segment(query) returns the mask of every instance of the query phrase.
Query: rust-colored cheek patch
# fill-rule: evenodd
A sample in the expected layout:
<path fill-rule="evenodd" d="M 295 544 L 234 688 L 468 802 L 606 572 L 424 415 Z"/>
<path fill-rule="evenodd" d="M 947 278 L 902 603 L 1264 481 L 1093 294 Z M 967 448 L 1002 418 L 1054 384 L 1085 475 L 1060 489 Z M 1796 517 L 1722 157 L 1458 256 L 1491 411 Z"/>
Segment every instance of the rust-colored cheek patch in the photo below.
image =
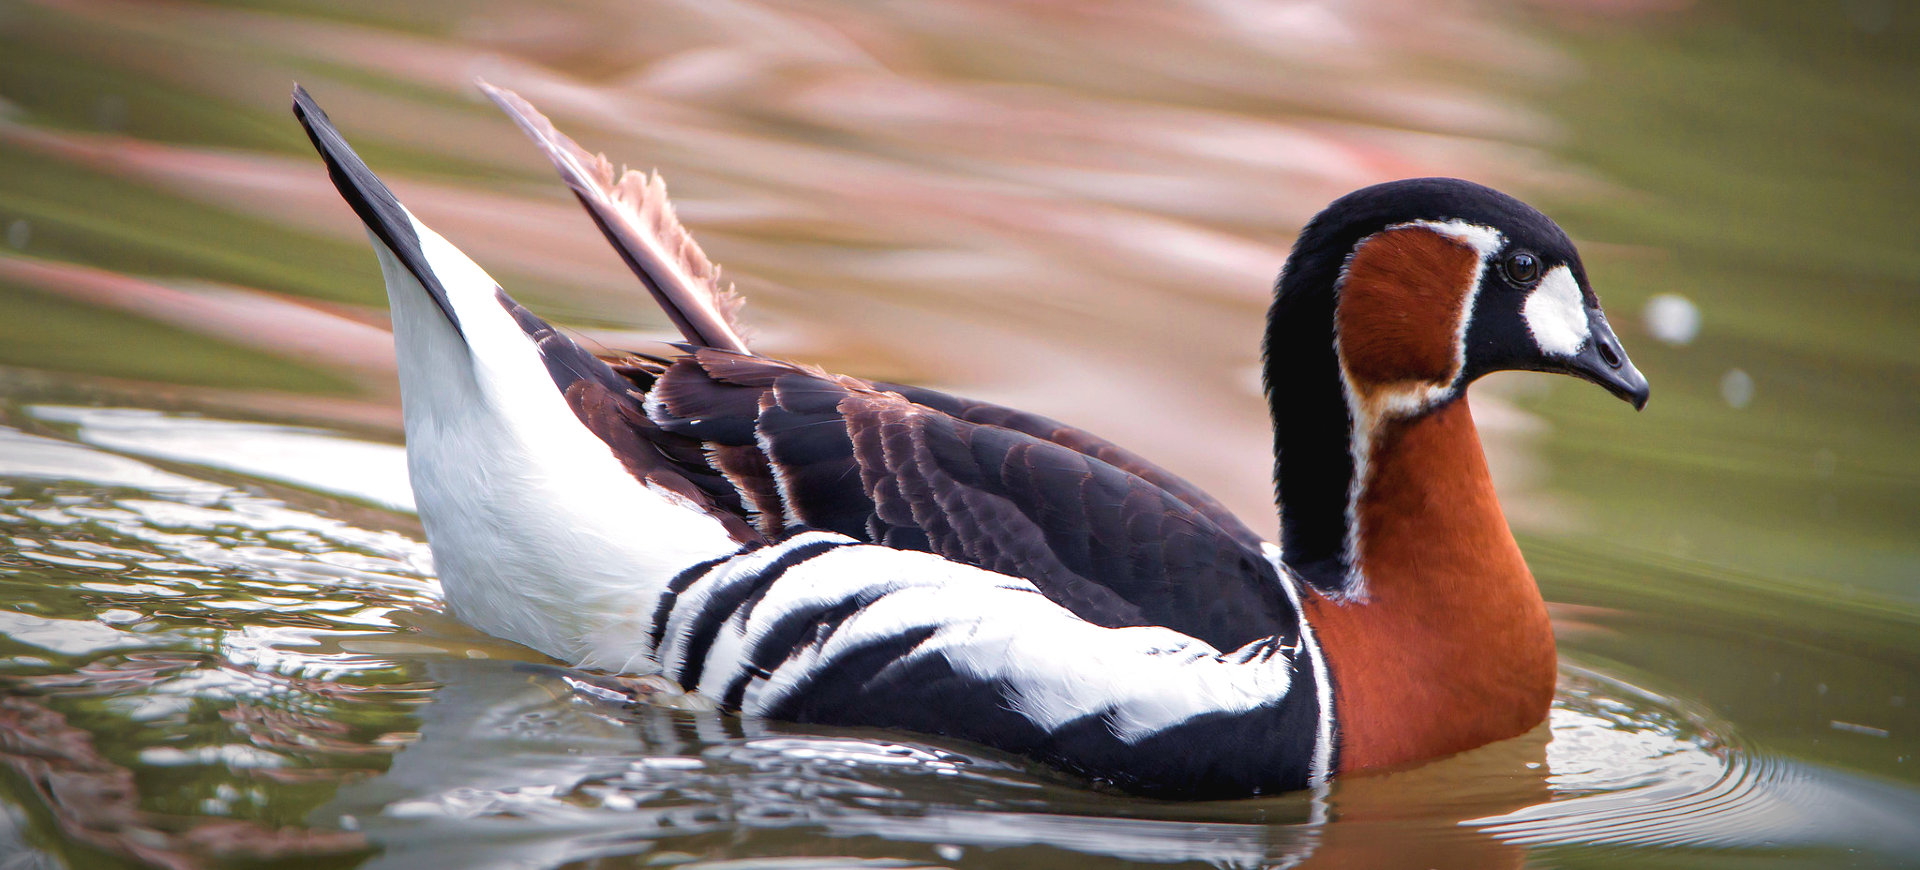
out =
<path fill-rule="evenodd" d="M 1457 336 L 1480 257 L 1474 248 L 1428 228 L 1408 227 L 1380 232 L 1362 243 L 1349 261 L 1339 295 L 1336 321 L 1342 357 L 1350 380 L 1362 391 L 1410 382 L 1447 384 L 1458 374 Z"/>

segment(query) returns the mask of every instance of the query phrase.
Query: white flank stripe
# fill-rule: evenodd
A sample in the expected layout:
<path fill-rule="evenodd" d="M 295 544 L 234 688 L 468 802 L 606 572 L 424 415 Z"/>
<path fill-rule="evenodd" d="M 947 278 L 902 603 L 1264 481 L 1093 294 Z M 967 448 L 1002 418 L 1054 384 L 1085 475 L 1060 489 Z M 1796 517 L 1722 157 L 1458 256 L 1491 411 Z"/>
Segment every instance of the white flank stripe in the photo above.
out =
<path fill-rule="evenodd" d="M 682 593 L 668 617 L 658 656 L 661 661 L 677 668 L 684 668 L 691 637 L 704 623 L 706 605 L 715 596 L 757 579 L 768 566 L 794 548 L 823 541 L 846 542 L 851 540 L 833 533 L 811 532 L 794 537 L 777 546 L 766 547 L 733 558 L 709 570 L 706 576 Z M 745 639 L 749 633 L 742 631 L 730 610 L 712 615 L 728 621 L 718 631 L 702 660 L 701 683 L 694 689 L 717 700 L 726 688 L 728 683 L 747 663 Z"/>
<path fill-rule="evenodd" d="M 1309 788 L 1320 788 L 1328 782 L 1332 774 L 1331 770 L 1336 712 L 1332 696 L 1333 689 L 1324 656 L 1300 599 L 1298 585 L 1283 562 L 1281 548 L 1270 542 L 1262 542 L 1263 551 L 1278 573 L 1280 583 L 1299 618 L 1300 645 L 1308 656 L 1315 675 L 1318 716 L 1316 741 L 1309 771 Z"/>
<path fill-rule="evenodd" d="M 902 667 L 929 655 L 941 655 L 956 671 L 982 681 L 1004 681 L 1017 713 L 1050 731 L 1090 715 L 1109 713 L 1115 735 L 1129 744 L 1204 714 L 1245 712 L 1284 699 L 1290 687 L 1293 650 L 1278 649 L 1242 663 L 1238 652 L 1227 654 L 1177 631 L 1159 627 L 1106 628 L 1086 622 L 1043 596 L 1025 580 L 951 562 L 933 555 L 862 545 L 832 549 L 789 569 L 760 601 L 744 633 L 756 641 L 785 614 L 852 599 L 879 599 L 846 619 L 819 651 L 804 650 L 775 670 L 771 679 L 743 695 L 742 711 L 754 715 L 772 709 L 789 691 L 804 690 L 812 675 L 841 656 L 873 644 L 932 628 L 935 634 L 897 662 Z M 720 691 L 745 662 L 737 653 L 755 645 L 716 642 L 700 681 L 703 691 Z M 683 594 L 681 606 L 697 606 Z"/>

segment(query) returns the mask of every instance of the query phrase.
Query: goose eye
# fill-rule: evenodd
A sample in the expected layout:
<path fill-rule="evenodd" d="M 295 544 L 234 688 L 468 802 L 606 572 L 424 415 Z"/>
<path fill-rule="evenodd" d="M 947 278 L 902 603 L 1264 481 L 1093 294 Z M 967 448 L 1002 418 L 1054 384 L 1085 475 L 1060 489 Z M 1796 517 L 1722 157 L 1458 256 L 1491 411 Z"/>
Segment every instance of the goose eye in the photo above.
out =
<path fill-rule="evenodd" d="M 1526 252 L 1518 252 L 1509 256 L 1503 263 L 1503 269 L 1507 278 L 1515 284 L 1524 286 L 1534 283 L 1540 276 L 1541 270 L 1539 260 L 1533 255 Z"/>

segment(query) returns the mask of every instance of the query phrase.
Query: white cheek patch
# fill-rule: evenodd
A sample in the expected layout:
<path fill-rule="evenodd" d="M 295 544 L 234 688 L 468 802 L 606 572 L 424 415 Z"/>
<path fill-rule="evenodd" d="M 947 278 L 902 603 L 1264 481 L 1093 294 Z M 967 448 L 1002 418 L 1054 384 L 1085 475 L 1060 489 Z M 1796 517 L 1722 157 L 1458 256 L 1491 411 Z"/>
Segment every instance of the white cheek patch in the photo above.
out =
<path fill-rule="evenodd" d="M 1523 318 L 1536 343 L 1544 353 L 1561 356 L 1573 356 L 1588 341 L 1590 328 L 1579 287 L 1569 268 L 1563 265 L 1550 270 L 1526 299 L 1523 306 Z"/>

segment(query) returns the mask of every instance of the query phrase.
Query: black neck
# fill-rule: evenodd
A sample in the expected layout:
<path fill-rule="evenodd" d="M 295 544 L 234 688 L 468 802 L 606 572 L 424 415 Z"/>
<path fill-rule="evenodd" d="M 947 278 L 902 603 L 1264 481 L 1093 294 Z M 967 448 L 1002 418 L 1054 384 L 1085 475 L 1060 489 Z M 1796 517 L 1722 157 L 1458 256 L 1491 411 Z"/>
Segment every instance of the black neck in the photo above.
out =
<path fill-rule="evenodd" d="M 1279 281 L 1265 339 L 1264 379 L 1274 425 L 1275 481 L 1283 561 L 1300 576 L 1324 594 L 1346 590 L 1352 573 L 1348 552 L 1350 492 L 1355 474 L 1352 440 L 1353 422 L 1335 348 L 1334 318 L 1336 299 L 1334 288 L 1345 255 L 1305 256 L 1310 234 L 1305 234 Z"/>
<path fill-rule="evenodd" d="M 1278 281 L 1266 335 L 1264 377 L 1274 424 L 1276 494 L 1284 562 L 1318 590 L 1332 594 L 1349 590 L 1358 573 L 1349 550 L 1356 483 L 1355 424 L 1337 350 L 1336 315 L 1341 282 L 1349 258 L 1367 236 L 1409 222 L 1458 220 L 1484 227 L 1517 227 L 1526 235 L 1571 252 L 1571 245 L 1552 222 L 1518 201 L 1483 186 L 1455 179 L 1425 177 L 1378 184 L 1343 196 L 1317 215 L 1302 231 Z M 1471 359 L 1462 361 L 1465 381 L 1478 375 Z M 1525 327 L 1514 323 L 1509 332 Z"/>
<path fill-rule="evenodd" d="M 1334 593 L 1346 590 L 1357 575 L 1349 551 L 1349 510 L 1355 482 L 1354 423 L 1338 358 L 1335 316 L 1340 282 L 1349 257 L 1368 236 L 1394 225 L 1413 221 L 1462 219 L 1487 227 L 1512 222 L 1514 215 L 1538 214 L 1498 192 L 1458 179 L 1428 178 L 1389 182 L 1353 192 L 1332 203 L 1303 228 L 1277 284 L 1266 335 L 1264 377 L 1274 423 L 1276 464 L 1275 475 L 1284 562 L 1318 590 Z"/>

